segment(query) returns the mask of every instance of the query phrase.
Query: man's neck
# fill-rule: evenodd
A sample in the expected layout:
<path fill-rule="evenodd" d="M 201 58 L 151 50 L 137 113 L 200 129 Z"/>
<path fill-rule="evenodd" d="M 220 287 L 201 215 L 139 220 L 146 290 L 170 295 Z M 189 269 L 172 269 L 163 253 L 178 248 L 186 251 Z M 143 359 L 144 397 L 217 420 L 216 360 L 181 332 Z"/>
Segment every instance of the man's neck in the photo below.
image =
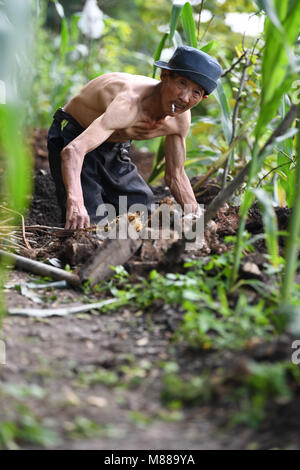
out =
<path fill-rule="evenodd" d="M 151 119 L 155 121 L 159 121 L 165 118 L 168 114 L 162 112 L 162 102 L 161 98 L 162 82 L 161 82 L 153 87 L 153 91 L 145 96 L 142 100 L 142 108 L 144 113 Z"/>

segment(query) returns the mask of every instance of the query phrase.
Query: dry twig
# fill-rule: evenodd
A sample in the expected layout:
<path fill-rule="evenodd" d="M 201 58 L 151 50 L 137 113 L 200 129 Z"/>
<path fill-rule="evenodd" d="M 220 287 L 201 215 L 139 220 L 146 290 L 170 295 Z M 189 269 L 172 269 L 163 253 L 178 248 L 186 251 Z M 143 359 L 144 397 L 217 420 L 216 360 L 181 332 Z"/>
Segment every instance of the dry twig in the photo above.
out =
<path fill-rule="evenodd" d="M 27 249 L 30 250 L 32 249 L 26 237 L 25 230 L 25 225 L 24 216 L 19 212 L 8 208 L 4 206 L 0 205 L 0 208 L 19 215 L 21 217 L 22 225 L 22 234 L 24 243 Z"/>

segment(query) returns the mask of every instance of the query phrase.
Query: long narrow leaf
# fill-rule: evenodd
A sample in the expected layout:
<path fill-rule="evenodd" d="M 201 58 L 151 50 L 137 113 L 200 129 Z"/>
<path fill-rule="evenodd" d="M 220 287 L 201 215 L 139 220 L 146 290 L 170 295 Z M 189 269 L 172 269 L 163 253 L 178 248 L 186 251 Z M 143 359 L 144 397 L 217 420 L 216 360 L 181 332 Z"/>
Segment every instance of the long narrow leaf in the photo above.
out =
<path fill-rule="evenodd" d="M 281 31 L 283 30 L 282 25 L 273 4 L 274 3 L 269 0 L 257 0 L 257 2 L 260 8 L 265 11 L 268 16 L 276 28 Z"/>
<path fill-rule="evenodd" d="M 60 41 L 61 39 L 60 48 L 60 56 L 61 62 L 63 62 L 68 51 L 69 41 L 69 34 L 67 22 L 65 18 L 62 18 L 61 30 L 61 34 Z"/>
<path fill-rule="evenodd" d="M 19 136 L 19 131 L 17 131 L 17 139 L 16 136 L 16 129 L 20 129 L 18 110 L 12 106 L 7 104 L 0 106 L 0 121 L 1 125 L 0 140 L 1 151 L 5 158 L 6 173 L 5 182 L 6 191 L 10 196 L 10 201 L 13 201 L 13 209 L 23 212 L 28 200 L 28 194 L 30 193 L 32 186 L 32 182 L 30 178 L 24 178 L 24 175 L 30 175 L 31 167 L 31 158 L 26 146 Z"/>
<path fill-rule="evenodd" d="M 276 13 L 283 28 L 283 32 L 278 30 L 274 25 L 269 18 L 266 18 L 264 31 L 265 39 L 265 45 L 262 66 L 262 82 L 261 105 L 261 110 L 255 133 L 257 139 L 263 135 L 269 121 L 274 117 L 275 113 L 279 107 L 282 96 L 289 91 L 293 81 L 296 77 L 293 67 L 295 66 L 293 55 L 290 50 L 296 39 L 299 33 L 300 27 L 300 2 L 292 0 L 281 2 L 276 0 L 274 4 L 276 7 Z"/>
<path fill-rule="evenodd" d="M 277 268 L 279 262 L 278 237 L 278 228 L 276 215 L 273 207 L 272 200 L 270 196 L 267 192 L 262 189 L 254 189 L 253 192 L 257 198 L 262 211 L 262 216 L 264 225 L 264 229 L 266 234 L 266 242 L 269 254 L 270 254 L 272 265 Z"/>
<path fill-rule="evenodd" d="M 161 53 L 165 45 L 168 35 L 168 33 L 165 33 L 162 38 L 155 52 L 154 57 L 154 61 L 158 61 L 160 59 Z M 153 69 L 152 79 L 153 78 L 155 78 L 157 68 L 154 64 Z"/>
<path fill-rule="evenodd" d="M 186 2 L 182 9 L 181 14 L 182 21 L 183 27 L 188 45 L 197 48 L 197 37 L 195 21 L 194 20 L 192 7 L 190 3 Z"/>
<path fill-rule="evenodd" d="M 221 109 L 221 121 L 223 130 L 226 140 L 227 144 L 229 144 L 231 140 L 232 134 L 232 122 L 230 118 L 230 113 L 228 104 L 224 89 L 220 80 L 219 79 L 218 84 L 216 89 L 213 93 L 220 105 Z"/>
<path fill-rule="evenodd" d="M 172 43 L 173 37 L 176 29 L 181 11 L 183 6 L 182 4 L 178 2 L 178 3 L 175 2 L 172 7 L 170 22 L 169 44 L 171 47 Z"/>
<path fill-rule="evenodd" d="M 288 304 L 297 268 L 299 248 L 299 243 L 298 238 L 300 234 L 300 198 L 296 196 L 289 226 L 289 235 L 287 243 L 285 272 L 281 290 L 282 304 Z M 297 161 L 296 174 L 296 194 L 299 195 L 300 187 L 300 136 L 298 133 L 297 138 L 297 150 L 296 157 Z M 300 132 L 300 125 L 298 120 L 298 128 Z"/>

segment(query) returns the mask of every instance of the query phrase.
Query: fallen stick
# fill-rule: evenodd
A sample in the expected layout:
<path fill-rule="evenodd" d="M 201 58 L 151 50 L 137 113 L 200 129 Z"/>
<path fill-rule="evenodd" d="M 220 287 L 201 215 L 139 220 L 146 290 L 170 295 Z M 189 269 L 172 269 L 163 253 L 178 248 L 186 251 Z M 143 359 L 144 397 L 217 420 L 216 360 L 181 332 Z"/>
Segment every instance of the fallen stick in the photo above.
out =
<path fill-rule="evenodd" d="M 14 315 L 22 315 L 42 318 L 54 316 L 66 316 L 70 314 L 74 314 L 83 312 L 87 312 L 93 309 L 99 309 L 104 306 L 108 305 L 112 303 L 120 303 L 120 299 L 114 299 L 108 299 L 100 302 L 70 307 L 65 307 L 53 309 L 45 309 L 23 308 L 10 308 L 7 310 L 9 314 Z"/>
<path fill-rule="evenodd" d="M 0 205 L 0 208 L 16 214 L 20 216 L 21 218 L 22 228 L 22 232 L 23 240 L 25 245 L 28 250 L 31 250 L 31 247 L 26 237 L 25 230 L 25 223 L 24 216 L 19 212 L 8 208 L 2 205 Z"/>
<path fill-rule="evenodd" d="M 41 262 L 35 261 L 22 256 L 6 252 L 7 251 L 0 250 L 0 256 L 5 257 L 8 261 L 14 263 L 15 267 L 43 276 L 48 276 L 56 280 L 65 280 L 69 284 L 73 286 L 77 286 L 80 284 L 80 280 L 78 276 L 67 272 L 62 269 L 47 265 Z"/>

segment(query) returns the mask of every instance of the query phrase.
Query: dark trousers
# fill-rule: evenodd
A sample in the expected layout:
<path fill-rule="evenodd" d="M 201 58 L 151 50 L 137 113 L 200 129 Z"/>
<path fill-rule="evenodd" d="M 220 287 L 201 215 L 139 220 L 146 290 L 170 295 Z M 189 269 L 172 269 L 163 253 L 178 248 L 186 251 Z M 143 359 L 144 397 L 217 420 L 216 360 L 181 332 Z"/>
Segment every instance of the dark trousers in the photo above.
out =
<path fill-rule="evenodd" d="M 143 204 L 149 212 L 154 201 L 153 193 L 150 188 L 139 174 L 136 167 L 131 161 L 129 155 L 130 141 L 123 143 L 105 142 L 85 156 L 81 173 L 81 182 L 85 207 L 90 217 L 91 224 L 97 223 L 104 216 L 96 216 L 98 206 L 109 203 L 115 207 L 117 215 L 119 213 L 119 196 L 127 196 L 127 211 L 132 204 Z M 85 130 L 70 114 L 59 108 L 54 115 L 54 120 L 49 130 L 48 137 L 48 146 L 50 170 L 55 183 L 58 202 L 62 210 L 62 222 L 65 223 L 66 201 L 66 194 L 61 171 L 61 160 L 60 151 Z"/>

